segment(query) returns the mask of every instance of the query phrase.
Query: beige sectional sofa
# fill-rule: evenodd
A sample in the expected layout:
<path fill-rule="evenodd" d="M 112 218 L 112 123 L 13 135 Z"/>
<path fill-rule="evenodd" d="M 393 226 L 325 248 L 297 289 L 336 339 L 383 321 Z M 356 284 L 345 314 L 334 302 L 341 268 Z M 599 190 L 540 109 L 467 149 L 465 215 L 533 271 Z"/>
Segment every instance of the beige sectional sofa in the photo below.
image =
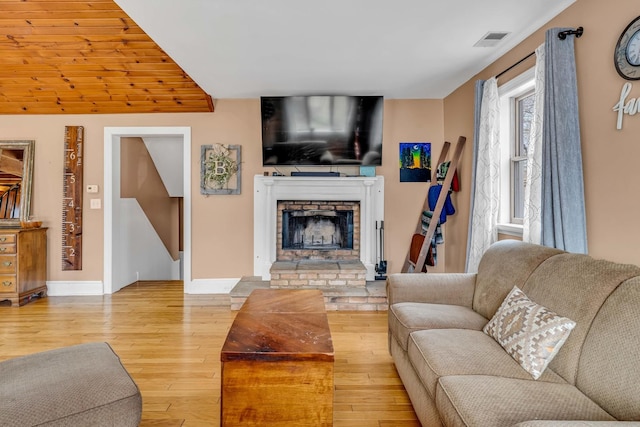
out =
<path fill-rule="evenodd" d="M 516 426 L 523 427 L 620 425 L 620 421 L 637 421 L 626 425 L 640 425 L 640 267 L 624 265 L 535 245 L 510 240 L 496 243 L 483 256 L 477 274 L 392 274 L 387 280 L 390 352 L 419 419 L 424 426 Z M 534 379 L 496 340 L 482 331 L 515 285 L 534 302 L 559 315 L 574 320 L 575 326 L 564 343 L 538 379 Z"/>

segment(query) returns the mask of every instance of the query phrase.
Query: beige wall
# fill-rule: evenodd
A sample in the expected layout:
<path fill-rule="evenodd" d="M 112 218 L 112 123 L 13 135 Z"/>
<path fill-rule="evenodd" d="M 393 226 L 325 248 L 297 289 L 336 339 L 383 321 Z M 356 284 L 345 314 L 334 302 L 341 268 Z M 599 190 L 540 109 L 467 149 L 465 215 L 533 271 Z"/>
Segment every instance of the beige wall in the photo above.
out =
<path fill-rule="evenodd" d="M 456 214 L 446 221 L 446 270 L 453 272 L 464 272 L 465 266 L 470 198 L 471 176 L 471 170 L 473 151 L 474 84 L 471 83 L 463 86 L 444 100 L 444 111 L 445 121 L 444 130 L 446 139 L 450 141 L 457 141 L 459 136 L 464 136 L 466 140 L 460 163 L 459 171 L 460 191 L 453 195 Z"/>
<path fill-rule="evenodd" d="M 122 198 L 133 198 L 137 200 L 140 206 L 169 253 L 174 260 L 179 259 L 179 246 L 180 206 L 179 199 L 170 197 L 153 160 L 142 138 L 136 137 L 121 138 L 120 161 L 120 194 Z"/>
<path fill-rule="evenodd" d="M 383 166 L 377 169 L 377 174 L 385 176 L 385 256 L 388 261 L 388 273 L 399 272 L 401 269 L 428 190 L 428 183 L 400 183 L 399 162 L 399 142 L 431 142 L 432 157 L 437 159 L 443 145 L 443 112 L 441 100 L 386 100 L 385 105 L 383 155 Z M 438 268 L 443 268 L 445 263 L 444 254 L 439 259 Z M 430 267 L 429 271 L 438 271 Z"/>
<path fill-rule="evenodd" d="M 596 0 L 579 0 L 543 28 L 450 95 L 444 101 L 445 137 L 452 138 L 459 133 L 472 135 L 473 121 L 473 86 L 476 79 L 485 79 L 497 74 L 531 52 L 544 41 L 544 30 L 554 27 L 585 27 L 584 35 L 575 41 L 584 170 L 589 255 L 621 262 L 640 264 L 640 237 L 637 214 L 640 210 L 640 200 L 636 187 L 640 180 L 640 169 L 637 165 L 640 154 L 640 115 L 625 118 L 623 131 L 616 131 L 616 113 L 611 110 L 620 97 L 620 91 L 625 80 L 618 76 L 613 64 L 614 47 L 622 31 L 639 13 L 638 0 L 617 0 L 613 3 Z M 447 247 L 447 270 L 452 271 L 463 271 L 467 230 L 463 225 L 468 224 L 468 206 L 456 218 L 455 232 L 449 232 Z M 535 60 L 531 59 L 500 79 L 498 83 L 503 83 L 533 65 Z M 467 150 L 465 158 L 465 165 L 462 179 L 465 191 L 471 164 L 471 151 Z M 640 97 L 640 81 L 634 85 L 630 97 Z M 468 193 L 463 198 L 468 202 Z"/>
<path fill-rule="evenodd" d="M 0 116 L 0 139 L 32 139 L 36 140 L 35 157 L 33 215 L 48 227 L 48 281 L 103 280 L 103 210 L 89 210 L 89 198 L 103 197 L 103 133 L 105 127 L 156 126 L 189 126 L 192 131 L 191 163 L 192 173 L 192 278 L 236 278 L 253 274 L 253 176 L 274 169 L 262 168 L 259 100 L 217 100 L 215 113 L 170 114 L 96 115 L 6 116 Z M 399 271 L 427 191 L 426 183 L 399 183 L 398 142 L 433 142 L 433 153 L 439 153 L 443 138 L 443 109 L 441 100 L 387 100 L 385 104 L 384 129 L 384 166 L 378 168 L 377 173 L 385 176 L 386 252 L 390 272 Z M 96 195 L 84 193 L 83 271 L 61 271 L 61 210 L 64 125 L 81 125 L 85 127 L 85 157 L 84 184 L 99 184 L 101 192 Z M 242 145 L 242 194 L 235 196 L 204 196 L 199 193 L 200 173 L 200 145 L 215 143 Z"/>

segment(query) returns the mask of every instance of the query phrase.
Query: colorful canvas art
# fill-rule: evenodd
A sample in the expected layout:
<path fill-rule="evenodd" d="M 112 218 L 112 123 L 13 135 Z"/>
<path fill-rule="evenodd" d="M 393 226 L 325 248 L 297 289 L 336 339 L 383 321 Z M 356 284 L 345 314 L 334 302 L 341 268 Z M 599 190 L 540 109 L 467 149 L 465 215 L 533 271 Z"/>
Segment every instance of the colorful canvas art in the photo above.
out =
<path fill-rule="evenodd" d="M 411 143 L 401 142 L 399 146 L 400 182 L 431 182 L 431 143 L 420 142 L 416 143 Z"/>

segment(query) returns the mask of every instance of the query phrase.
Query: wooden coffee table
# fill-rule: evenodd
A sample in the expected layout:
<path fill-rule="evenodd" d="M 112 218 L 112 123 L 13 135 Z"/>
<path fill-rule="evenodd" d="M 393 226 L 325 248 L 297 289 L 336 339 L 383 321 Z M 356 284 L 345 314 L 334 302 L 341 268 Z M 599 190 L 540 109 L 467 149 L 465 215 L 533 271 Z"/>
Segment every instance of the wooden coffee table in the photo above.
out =
<path fill-rule="evenodd" d="M 262 289 L 253 291 L 236 316 L 221 351 L 222 373 L 221 426 L 250 425 L 289 426 L 329 426 L 333 425 L 334 352 L 322 294 L 319 290 Z"/>

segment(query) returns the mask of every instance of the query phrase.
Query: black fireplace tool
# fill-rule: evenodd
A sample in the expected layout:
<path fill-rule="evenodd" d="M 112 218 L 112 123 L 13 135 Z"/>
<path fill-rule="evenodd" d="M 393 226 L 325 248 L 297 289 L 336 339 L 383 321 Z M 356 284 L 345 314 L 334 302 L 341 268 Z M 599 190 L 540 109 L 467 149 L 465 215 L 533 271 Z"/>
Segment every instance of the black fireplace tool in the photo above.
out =
<path fill-rule="evenodd" d="M 375 277 L 375 280 L 386 280 L 387 266 L 387 262 L 384 258 L 384 221 L 380 221 L 380 228 L 378 228 L 378 221 L 376 221 L 376 228 L 378 232 L 379 254 L 379 262 L 375 266 L 375 270 L 377 274 Z"/>

